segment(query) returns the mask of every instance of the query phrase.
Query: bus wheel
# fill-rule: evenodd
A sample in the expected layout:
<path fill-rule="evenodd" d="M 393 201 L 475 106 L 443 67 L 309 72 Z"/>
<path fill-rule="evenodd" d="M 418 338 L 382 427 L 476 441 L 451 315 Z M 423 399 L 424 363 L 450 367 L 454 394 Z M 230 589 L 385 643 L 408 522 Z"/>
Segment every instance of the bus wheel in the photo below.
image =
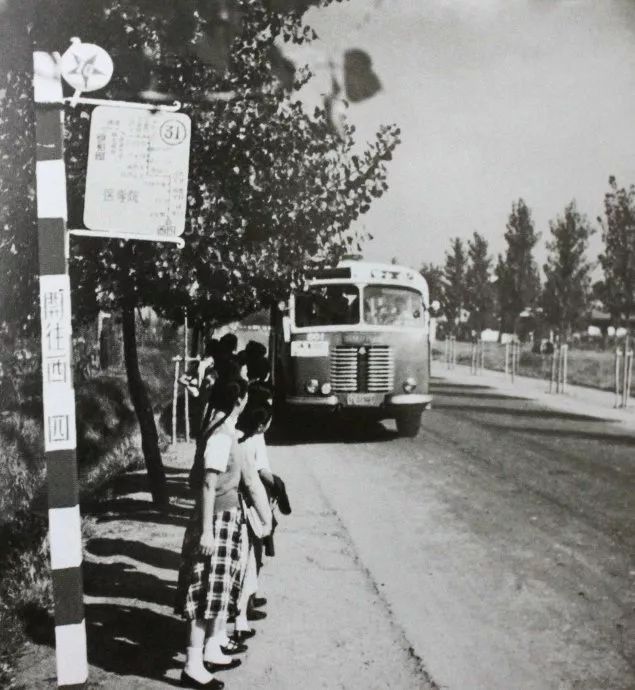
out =
<path fill-rule="evenodd" d="M 408 411 L 399 412 L 396 416 L 396 425 L 399 436 L 404 437 L 412 438 L 416 437 L 419 431 L 421 423 L 421 412 L 418 410 L 406 410 Z"/>

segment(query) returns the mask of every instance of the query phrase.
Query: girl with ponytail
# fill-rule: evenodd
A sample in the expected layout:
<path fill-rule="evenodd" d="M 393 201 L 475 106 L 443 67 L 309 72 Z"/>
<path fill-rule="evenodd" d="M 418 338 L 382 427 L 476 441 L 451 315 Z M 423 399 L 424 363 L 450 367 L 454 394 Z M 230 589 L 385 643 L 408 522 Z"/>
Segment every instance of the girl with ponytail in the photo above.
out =
<path fill-rule="evenodd" d="M 227 655 L 229 640 L 226 633 L 227 618 L 236 615 L 236 604 L 240 591 L 241 530 L 242 512 L 239 507 L 238 486 L 244 474 L 239 454 L 236 422 L 247 401 L 247 382 L 237 376 L 219 377 L 213 388 L 198 439 L 194 465 L 190 474 L 190 484 L 196 498 L 195 507 L 184 536 L 175 610 L 189 622 L 189 640 L 181 682 L 184 687 L 221 689 L 224 684 L 213 676 L 213 671 L 238 666 L 240 661 Z M 260 505 L 265 517 L 265 509 Z"/>

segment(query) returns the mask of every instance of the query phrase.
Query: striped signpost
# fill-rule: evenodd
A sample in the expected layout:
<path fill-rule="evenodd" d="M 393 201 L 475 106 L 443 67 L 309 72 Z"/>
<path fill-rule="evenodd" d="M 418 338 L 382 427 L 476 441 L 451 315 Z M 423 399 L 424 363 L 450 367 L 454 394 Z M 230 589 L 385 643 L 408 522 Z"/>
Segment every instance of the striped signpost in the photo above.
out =
<path fill-rule="evenodd" d="M 100 47 L 72 37 L 71 46 L 62 56 L 40 51 L 33 52 L 33 79 L 36 123 L 36 185 L 39 255 L 44 445 L 47 467 L 50 551 L 55 611 L 56 664 L 59 688 L 85 688 L 88 676 L 87 647 L 83 600 L 81 523 L 76 453 L 75 399 L 73 386 L 71 304 L 68 268 L 69 234 L 167 242 L 183 247 L 187 190 L 191 125 L 189 116 L 177 112 L 182 104 L 161 105 L 83 98 L 81 92 L 99 90 L 109 82 L 114 67 L 110 56 Z M 66 173 L 63 155 L 64 105 L 67 101 L 71 105 L 96 105 L 91 118 L 87 181 L 84 220 L 89 229 L 68 230 L 67 223 Z M 143 170 L 138 169 L 136 139 L 143 135 L 148 143 L 148 156 Z M 156 193 L 157 176 L 162 179 L 167 175 L 171 181 L 168 193 Z M 62 78 L 76 91 L 72 97 L 63 97 Z M 105 141 L 125 142 L 117 147 L 106 156 Z M 118 189 L 102 188 L 106 181 Z"/>
<path fill-rule="evenodd" d="M 75 398 L 73 389 L 71 310 L 68 258 L 66 179 L 63 155 L 63 96 L 58 64 L 52 55 L 40 51 L 33 53 L 35 111 L 36 115 L 36 182 L 39 255 L 44 444 L 47 470 L 50 551 L 55 612 L 55 633 L 57 676 L 58 686 L 64 688 L 84 688 L 88 677 L 87 648 L 83 601 L 81 525 L 76 456 Z"/>

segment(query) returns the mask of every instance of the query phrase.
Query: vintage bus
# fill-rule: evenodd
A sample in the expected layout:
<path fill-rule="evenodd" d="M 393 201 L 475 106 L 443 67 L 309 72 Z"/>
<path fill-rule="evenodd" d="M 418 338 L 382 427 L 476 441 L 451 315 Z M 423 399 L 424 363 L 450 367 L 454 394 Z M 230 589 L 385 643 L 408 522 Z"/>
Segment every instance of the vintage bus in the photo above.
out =
<path fill-rule="evenodd" d="M 282 303 L 273 309 L 270 342 L 273 379 L 278 402 L 310 413 L 318 409 L 371 414 L 378 418 L 394 418 L 400 435 L 412 437 L 418 433 L 422 412 L 432 404 L 429 390 L 430 364 L 429 324 L 430 318 L 428 285 L 416 270 L 398 265 L 372 263 L 349 259 L 332 268 L 321 268 L 308 273 L 305 288 L 291 295 L 288 303 Z"/>

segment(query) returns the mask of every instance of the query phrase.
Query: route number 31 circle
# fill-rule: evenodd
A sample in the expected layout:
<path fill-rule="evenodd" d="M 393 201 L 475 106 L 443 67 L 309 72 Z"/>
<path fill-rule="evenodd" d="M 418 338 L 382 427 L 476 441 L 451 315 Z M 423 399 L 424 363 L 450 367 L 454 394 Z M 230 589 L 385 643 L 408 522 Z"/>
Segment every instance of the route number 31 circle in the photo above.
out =
<path fill-rule="evenodd" d="M 186 128 L 184 124 L 175 119 L 171 119 L 164 122 L 161 126 L 159 132 L 161 139 L 165 144 L 172 145 L 177 145 L 183 142 L 186 138 Z"/>

